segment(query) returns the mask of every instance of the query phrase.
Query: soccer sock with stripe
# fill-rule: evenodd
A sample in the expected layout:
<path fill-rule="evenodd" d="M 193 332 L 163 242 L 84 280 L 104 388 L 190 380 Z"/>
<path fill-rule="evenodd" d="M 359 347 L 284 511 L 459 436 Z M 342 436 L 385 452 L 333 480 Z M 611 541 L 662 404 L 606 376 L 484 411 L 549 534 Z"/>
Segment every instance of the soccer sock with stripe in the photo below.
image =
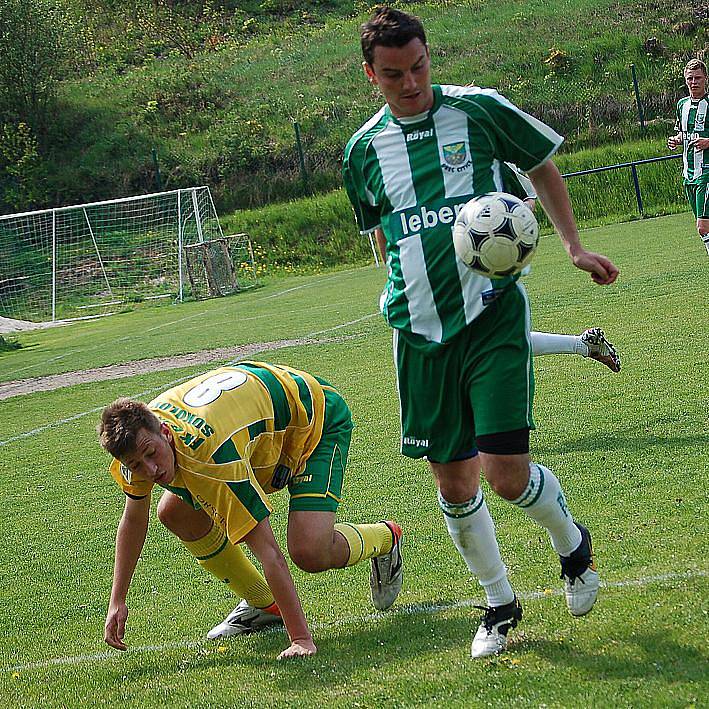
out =
<path fill-rule="evenodd" d="M 709 233 L 705 234 L 700 234 L 701 239 L 704 244 L 708 254 L 709 254 Z"/>
<path fill-rule="evenodd" d="M 529 468 L 529 479 L 526 487 L 522 494 L 512 502 L 521 509 L 538 524 L 546 529 L 551 539 L 554 550 L 561 556 L 568 556 L 581 544 L 581 533 L 574 523 L 573 518 L 568 509 L 564 495 L 559 482 L 555 475 L 547 467 L 531 462 Z"/>
<path fill-rule="evenodd" d="M 382 522 L 371 524 L 353 524 L 345 522 L 341 522 L 334 525 L 334 530 L 343 536 L 349 546 L 349 556 L 345 566 L 352 566 L 363 560 L 369 559 L 391 551 L 394 543 L 392 531 L 386 523 Z"/>
<path fill-rule="evenodd" d="M 438 501 L 443 514 L 448 533 L 471 573 L 476 576 L 486 593 L 488 605 L 494 608 L 514 601 L 514 593 L 508 580 L 506 568 L 502 561 L 495 533 L 495 526 L 482 495 L 482 491 L 478 489 L 477 493 L 471 500 L 461 503 L 450 503 L 438 492 Z"/>
<path fill-rule="evenodd" d="M 228 586 L 240 597 L 244 599 L 253 607 L 264 609 L 274 604 L 274 598 L 263 576 L 246 555 L 240 546 L 231 543 L 222 529 L 214 523 L 209 532 L 201 538 L 193 541 L 181 541 L 187 550 L 194 556 L 203 568 Z"/>

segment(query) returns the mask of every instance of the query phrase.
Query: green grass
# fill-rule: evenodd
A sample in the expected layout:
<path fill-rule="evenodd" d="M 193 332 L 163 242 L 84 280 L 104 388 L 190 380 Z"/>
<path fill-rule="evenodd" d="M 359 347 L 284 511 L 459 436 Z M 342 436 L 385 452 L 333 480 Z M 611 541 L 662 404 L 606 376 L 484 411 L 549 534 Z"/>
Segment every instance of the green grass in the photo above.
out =
<path fill-rule="evenodd" d="M 131 360 L 146 353 L 162 355 L 319 332 L 351 339 L 264 352 L 260 357 L 301 367 L 327 377 L 342 390 L 357 421 L 339 518 L 355 521 L 395 517 L 405 529 L 406 583 L 393 613 L 374 614 L 367 599 L 367 565 L 315 575 L 293 572 L 320 651 L 313 659 L 283 665 L 274 661 L 286 638 L 279 632 L 215 643 L 203 641 L 205 631 L 235 604 L 220 584 L 201 573 L 175 540 L 154 521 L 129 596 L 128 654 L 112 653 L 100 640 L 110 585 L 113 537 L 122 506 L 121 495 L 105 471 L 107 460 L 95 441 L 96 412 L 56 424 L 104 405 L 117 396 L 157 390 L 204 367 L 166 371 L 4 400 L 0 409 L 1 603 L 4 621 L 0 626 L 0 694 L 11 707 L 376 706 L 702 706 L 707 695 L 707 555 L 705 479 L 709 471 L 709 383 L 704 375 L 708 261 L 687 214 L 589 230 L 582 235 L 588 247 L 609 254 L 622 269 L 618 284 L 600 289 L 569 265 L 556 238 L 543 239 L 527 282 L 536 329 L 572 332 L 601 324 L 622 353 L 623 371 L 615 376 L 594 362 L 567 356 L 538 358 L 533 456 L 557 471 L 574 512 L 592 527 L 599 564 L 608 587 L 588 617 L 572 620 L 558 595 L 543 593 L 558 586 L 558 565 L 543 534 L 515 509 L 486 492 L 513 583 L 524 599 L 525 615 L 506 656 L 477 663 L 467 657 L 478 613 L 468 603 L 482 599 L 445 534 L 426 465 L 398 454 L 398 411 L 388 329 L 373 313 L 383 273 L 371 268 L 275 282 L 255 294 L 157 309 L 44 331 L 17 334 L 24 349 L 0 355 L 3 381 L 26 362 L 34 375 Z M 284 539 L 287 498 L 278 494 L 272 519 L 278 539 Z M 42 432 L 5 442 L 41 427 Z"/>

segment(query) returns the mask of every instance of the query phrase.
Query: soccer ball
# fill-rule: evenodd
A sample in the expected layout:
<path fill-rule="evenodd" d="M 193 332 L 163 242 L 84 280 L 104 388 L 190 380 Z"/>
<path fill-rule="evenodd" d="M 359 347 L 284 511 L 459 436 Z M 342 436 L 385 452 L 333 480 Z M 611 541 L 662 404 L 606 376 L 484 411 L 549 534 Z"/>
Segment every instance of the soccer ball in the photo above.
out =
<path fill-rule="evenodd" d="M 475 272 L 489 278 L 501 278 L 519 273 L 530 261 L 538 245 L 538 223 L 532 211 L 518 197 L 502 192 L 491 192 L 472 199 L 465 204 L 458 214 L 453 229 L 453 242 L 457 257 Z"/>

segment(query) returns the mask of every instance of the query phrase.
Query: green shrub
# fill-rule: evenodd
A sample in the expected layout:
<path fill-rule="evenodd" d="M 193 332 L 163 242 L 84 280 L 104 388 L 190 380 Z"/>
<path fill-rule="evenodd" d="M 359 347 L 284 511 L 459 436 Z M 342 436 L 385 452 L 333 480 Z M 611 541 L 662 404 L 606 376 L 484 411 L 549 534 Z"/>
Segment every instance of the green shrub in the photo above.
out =
<path fill-rule="evenodd" d="M 13 351 L 22 348 L 22 344 L 14 340 L 8 339 L 1 335 L 0 336 L 0 353 L 3 352 Z"/>

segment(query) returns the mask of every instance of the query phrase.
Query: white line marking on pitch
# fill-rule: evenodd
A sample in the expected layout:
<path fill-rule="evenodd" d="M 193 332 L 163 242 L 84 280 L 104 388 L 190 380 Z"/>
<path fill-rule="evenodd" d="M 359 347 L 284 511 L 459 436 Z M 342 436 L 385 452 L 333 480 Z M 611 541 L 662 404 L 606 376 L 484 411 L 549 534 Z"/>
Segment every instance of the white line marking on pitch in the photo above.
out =
<path fill-rule="evenodd" d="M 0 440 L 0 448 L 11 443 L 36 435 L 46 431 L 74 421 L 102 410 L 106 404 L 77 414 L 67 418 L 56 421 L 16 435 L 4 440 Z M 140 399 L 142 397 L 161 391 L 165 390 L 182 382 L 186 381 L 195 375 L 191 374 L 172 381 L 158 387 L 152 388 L 135 394 L 131 394 L 130 398 Z M 313 334 L 322 334 L 339 329 L 358 322 L 372 318 L 379 313 L 375 313 L 354 321 L 335 326 L 318 332 Z M 255 354 L 260 351 L 266 351 L 273 348 L 274 343 L 263 343 L 269 346 L 263 350 L 253 350 L 251 354 Z M 232 360 L 227 364 L 234 364 L 239 360 Z M 306 334 L 306 338 L 312 336 Z M 319 344 L 326 344 L 326 342 L 318 343 Z"/>
<path fill-rule="evenodd" d="M 422 614 L 431 615 L 444 611 L 471 607 L 482 603 L 482 600 L 465 599 L 457 602 L 437 604 L 413 604 L 396 607 L 385 614 L 373 613 L 363 616 L 341 619 L 331 622 L 313 623 L 312 627 L 317 630 L 372 621 L 393 615 L 411 615 Z M 73 665 L 104 660 L 120 659 L 122 653 L 111 651 L 105 651 L 100 653 L 52 658 L 44 661 L 12 666 L 1 670 L 7 672 L 19 672 L 65 665 Z M 657 583 L 671 582 L 684 579 L 690 580 L 709 576 L 709 571 L 693 570 L 688 572 L 669 573 L 612 582 L 602 582 L 601 587 L 610 590 L 635 587 L 642 587 Z M 127 654 L 187 649 L 214 646 L 213 642 L 202 640 L 169 643 L 165 644 L 130 647 Z M 517 595 L 523 600 L 539 600 L 563 595 L 563 591 L 558 589 L 544 591 L 524 592 Z M 268 629 L 262 632 L 277 632 L 281 629 Z"/>
<path fill-rule="evenodd" d="M 229 309 L 234 305 L 230 302 L 222 307 L 202 311 L 181 317 L 171 321 L 161 323 L 146 330 L 136 335 L 128 335 L 115 340 L 114 344 L 144 337 L 145 333 L 168 327 L 209 314 L 214 315 Z M 48 359 L 24 366 L 8 372 L 7 376 L 14 376 L 19 373 L 55 362 L 74 354 L 88 352 L 98 349 L 106 348 L 104 344 L 77 348 Z M 254 302 L 272 299 L 304 288 L 316 286 L 345 274 L 349 274 L 368 267 L 363 267 L 338 272 L 296 287 L 292 287 L 267 296 L 262 296 L 254 299 Z M 242 321 L 256 318 L 241 318 Z"/>

